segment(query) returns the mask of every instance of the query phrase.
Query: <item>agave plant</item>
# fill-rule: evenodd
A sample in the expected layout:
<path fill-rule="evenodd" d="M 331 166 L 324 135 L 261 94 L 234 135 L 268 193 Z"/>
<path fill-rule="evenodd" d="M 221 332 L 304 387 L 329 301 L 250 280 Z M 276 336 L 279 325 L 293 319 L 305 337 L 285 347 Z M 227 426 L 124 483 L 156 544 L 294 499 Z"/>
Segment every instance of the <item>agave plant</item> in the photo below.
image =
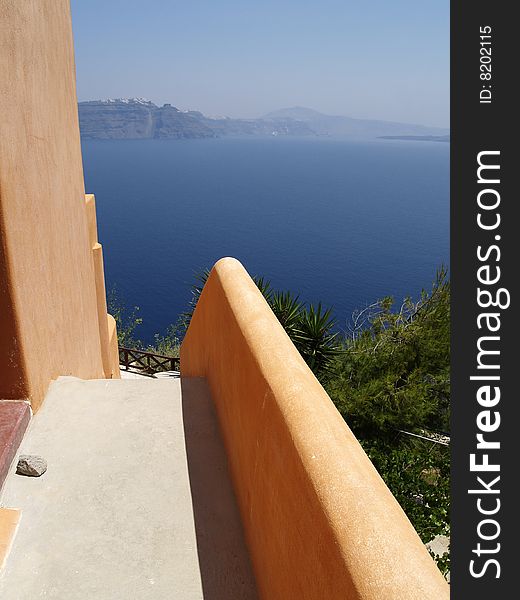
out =
<path fill-rule="evenodd" d="M 274 292 L 268 300 L 270 306 L 275 315 L 290 337 L 294 340 L 298 333 L 301 319 L 301 314 L 305 309 L 304 304 L 300 301 L 298 296 L 294 296 L 288 292 Z"/>
<path fill-rule="evenodd" d="M 322 374 L 330 370 L 332 361 L 341 351 L 336 341 L 338 333 L 332 333 L 336 323 L 332 315 L 332 309 L 323 309 L 321 302 L 316 307 L 312 304 L 302 310 L 299 315 L 298 324 L 293 341 L 304 359 L 315 374 Z"/>
<path fill-rule="evenodd" d="M 271 304 L 272 299 L 274 292 L 271 286 L 271 283 L 263 277 L 253 276 L 253 280 L 261 293 L 269 304 Z"/>
<path fill-rule="evenodd" d="M 335 320 L 332 316 L 332 310 L 323 308 L 320 302 L 316 308 L 312 304 L 307 308 L 299 298 L 288 291 L 284 292 L 275 291 L 268 280 L 263 277 L 254 276 L 253 280 L 290 338 L 306 362 L 317 376 L 326 373 L 329 369 L 333 359 L 341 352 L 336 342 L 337 333 L 331 333 L 335 326 Z M 209 270 L 206 269 L 196 276 L 196 280 L 191 289 L 192 296 L 189 306 L 189 310 L 181 316 L 181 328 L 187 330 L 190 321 L 203 288 L 209 276 Z"/>

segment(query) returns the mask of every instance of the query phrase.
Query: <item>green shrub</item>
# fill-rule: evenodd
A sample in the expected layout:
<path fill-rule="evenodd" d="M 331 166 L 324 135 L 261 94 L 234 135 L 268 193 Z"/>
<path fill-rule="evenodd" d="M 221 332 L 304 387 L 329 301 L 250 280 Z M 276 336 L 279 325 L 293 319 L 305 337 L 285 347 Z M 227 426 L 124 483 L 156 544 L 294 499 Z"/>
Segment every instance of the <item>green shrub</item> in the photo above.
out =
<path fill-rule="evenodd" d="M 407 515 L 424 544 L 428 542 L 438 535 L 450 535 L 450 519 L 449 515 L 450 499 L 450 453 L 448 447 L 421 440 L 414 440 L 400 434 L 391 441 L 374 437 L 370 439 L 360 439 L 361 444 L 381 476 Z M 443 574 L 447 574 L 450 568 L 449 553 L 442 556 L 432 556 Z"/>
<path fill-rule="evenodd" d="M 164 334 L 155 333 L 154 338 L 154 342 L 150 344 L 146 344 L 139 338 L 135 334 L 136 330 L 143 322 L 142 318 L 138 316 L 139 312 L 139 306 L 134 306 L 130 311 L 126 306 L 119 294 L 117 289 L 114 285 L 109 292 L 107 298 L 107 302 L 108 312 L 114 317 L 117 327 L 118 344 L 124 347 L 142 350 L 156 354 L 160 354 L 166 356 L 179 357 L 180 349 L 180 341 L 178 333 L 178 325 L 170 325 Z"/>
<path fill-rule="evenodd" d="M 449 431 L 450 381 L 450 287 L 446 269 L 440 268 L 430 293 L 423 291 L 417 302 L 407 297 L 395 311 L 393 299 L 387 297 L 354 314 L 348 332 L 343 341 L 343 353 L 335 357 L 325 380 L 325 386 L 336 406 L 356 435 L 370 458 L 425 543 L 440 534 L 449 535 L 450 475 L 450 456 L 448 447 L 404 435 L 400 430 L 422 434 L 425 430 Z M 449 569 L 449 553 L 434 559 L 445 576 Z"/>
<path fill-rule="evenodd" d="M 397 429 L 424 427 L 446 431 L 449 425 L 450 363 L 450 286 L 445 269 L 440 269 L 430 294 L 423 291 L 416 303 L 407 297 L 396 311 L 392 311 L 394 304 L 391 298 L 385 298 L 353 316 L 349 334 L 343 341 L 343 353 L 335 358 L 325 385 L 336 406 L 358 435 L 365 436 L 390 434 Z"/>
<path fill-rule="evenodd" d="M 139 339 L 135 338 L 135 331 L 138 326 L 142 324 L 142 318 L 138 317 L 139 307 L 135 306 L 129 311 L 120 296 L 116 286 L 113 286 L 107 294 L 107 305 L 108 313 L 112 315 L 116 321 L 118 345 L 129 348 L 142 348 L 142 343 Z"/>

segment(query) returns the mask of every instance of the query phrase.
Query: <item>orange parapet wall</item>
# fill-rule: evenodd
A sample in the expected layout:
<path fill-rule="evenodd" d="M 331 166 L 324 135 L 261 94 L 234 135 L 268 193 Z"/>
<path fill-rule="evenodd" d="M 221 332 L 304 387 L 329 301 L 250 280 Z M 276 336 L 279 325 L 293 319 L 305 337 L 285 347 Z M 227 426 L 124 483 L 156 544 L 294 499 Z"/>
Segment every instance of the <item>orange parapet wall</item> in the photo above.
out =
<path fill-rule="evenodd" d="M 98 242 L 97 231 L 97 224 L 95 198 L 93 194 L 86 194 L 85 199 L 89 236 L 89 243 L 91 248 L 93 261 L 99 330 L 101 346 L 101 353 L 104 372 L 106 378 L 120 378 L 119 359 L 116 324 L 112 316 L 107 315 L 107 308 L 103 258 L 102 245 Z"/>
<path fill-rule="evenodd" d="M 267 600 L 329 600 L 352 599 L 375 600 L 440 600 L 449 598 L 449 588 L 406 516 L 324 390 L 300 356 L 248 274 L 237 260 L 225 257 L 215 265 L 203 290 L 181 349 L 181 371 L 183 376 L 204 376 L 210 385 L 227 451 L 230 469 L 261 597 Z"/>
<path fill-rule="evenodd" d="M 61 375 L 72 375 L 86 379 L 104 377 L 107 368 L 109 336 L 106 309 L 101 323 L 99 316 L 100 297 L 96 287 L 96 278 L 85 201 L 76 92 L 73 45 L 69 0 L 0 0 L 0 77 L 4 91 L 0 95 L 0 398 L 11 399 L 29 398 L 35 410 L 42 401 L 50 381 Z M 99 336 L 105 331 L 104 343 Z"/>

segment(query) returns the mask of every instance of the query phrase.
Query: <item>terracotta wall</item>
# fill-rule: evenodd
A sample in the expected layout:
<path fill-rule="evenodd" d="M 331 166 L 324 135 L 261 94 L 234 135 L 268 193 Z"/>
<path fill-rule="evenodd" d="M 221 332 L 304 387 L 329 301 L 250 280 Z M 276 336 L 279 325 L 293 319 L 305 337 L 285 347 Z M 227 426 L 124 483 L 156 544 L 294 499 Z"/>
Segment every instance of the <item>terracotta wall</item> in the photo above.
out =
<path fill-rule="evenodd" d="M 116 323 L 113 317 L 107 314 L 107 306 L 102 245 L 99 243 L 98 238 L 95 197 L 93 194 L 86 194 L 85 201 L 89 238 L 89 245 L 91 249 L 94 271 L 97 306 L 102 362 L 105 375 L 106 378 L 120 378 L 119 358 Z"/>
<path fill-rule="evenodd" d="M 228 258 L 216 263 L 206 284 L 181 349 L 181 369 L 183 376 L 203 376 L 207 378 L 217 410 L 248 544 L 261 596 L 267 600 L 307 599 L 440 600 L 449 596 L 447 585 L 407 518 L 325 392 L 301 358 L 247 273 L 238 261 Z"/>
<path fill-rule="evenodd" d="M 94 269 L 87 224 L 78 119 L 69 0 L 0 0 L 0 398 L 29 398 L 36 409 L 41 402 L 50 380 L 60 375 L 72 375 L 84 378 L 104 377 L 103 368 Z"/>

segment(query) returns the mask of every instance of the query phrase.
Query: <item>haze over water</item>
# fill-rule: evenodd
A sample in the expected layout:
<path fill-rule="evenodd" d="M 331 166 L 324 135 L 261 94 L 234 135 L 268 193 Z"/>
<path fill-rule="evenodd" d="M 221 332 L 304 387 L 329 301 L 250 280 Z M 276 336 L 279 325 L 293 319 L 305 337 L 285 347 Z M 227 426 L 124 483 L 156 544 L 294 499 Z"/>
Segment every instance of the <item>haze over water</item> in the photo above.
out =
<path fill-rule="evenodd" d="M 135 334 L 149 342 L 155 332 L 163 332 L 186 308 L 195 274 L 224 256 L 235 256 L 251 274 L 264 275 L 275 288 L 299 293 L 302 300 L 332 305 L 341 329 L 352 311 L 388 294 L 400 301 L 405 295 L 418 295 L 422 288 L 430 288 L 437 267 L 449 262 L 449 143 L 376 140 L 363 142 L 318 138 L 249 138 L 247 139 L 82 141 L 87 192 L 96 194 L 99 237 L 104 249 L 107 290 L 115 284 L 128 307 L 138 305 L 144 322 Z"/>

